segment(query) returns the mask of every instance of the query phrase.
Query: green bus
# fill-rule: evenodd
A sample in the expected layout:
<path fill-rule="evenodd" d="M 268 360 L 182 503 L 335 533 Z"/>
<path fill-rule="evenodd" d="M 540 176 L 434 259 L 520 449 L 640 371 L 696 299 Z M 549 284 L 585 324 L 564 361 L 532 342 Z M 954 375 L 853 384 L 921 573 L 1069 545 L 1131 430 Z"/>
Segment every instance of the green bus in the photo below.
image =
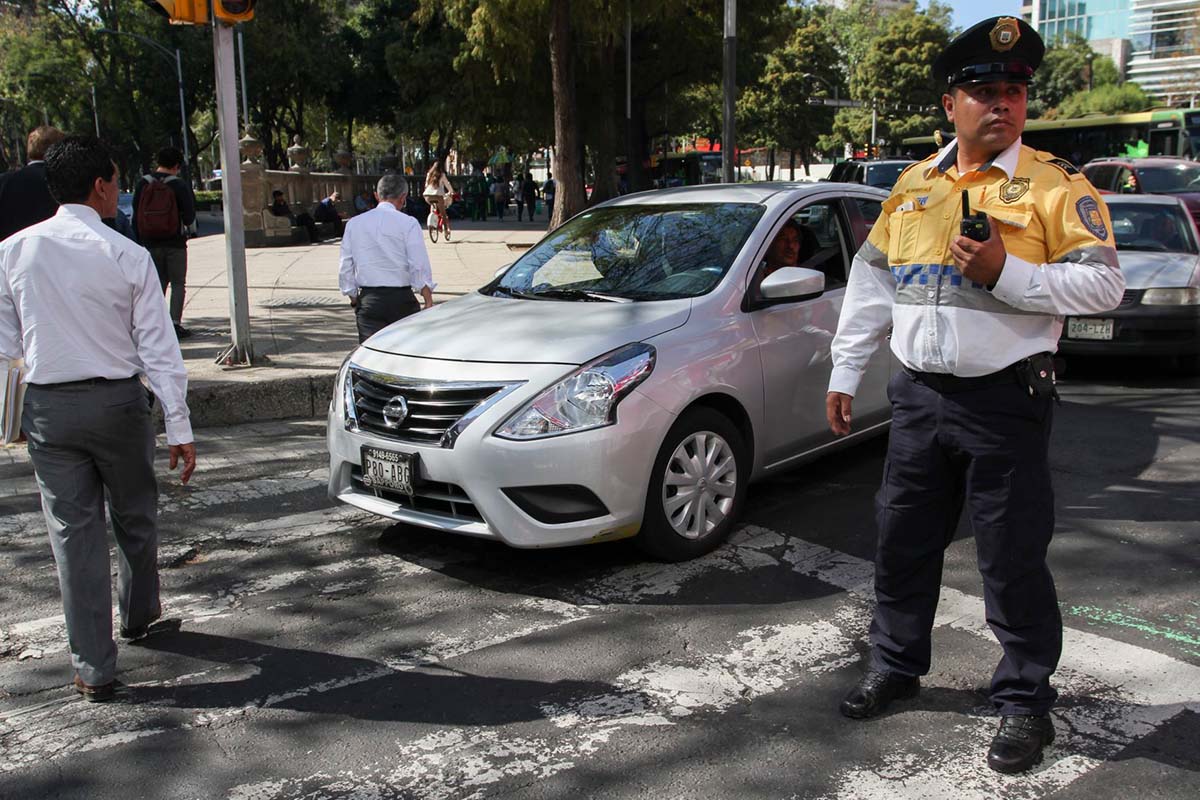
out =
<path fill-rule="evenodd" d="M 1170 108 L 1114 115 L 1096 115 L 1067 119 L 1037 119 L 1027 121 L 1022 137 L 1023 143 L 1038 150 L 1046 151 L 1081 165 L 1095 158 L 1108 157 L 1138 157 L 1154 155 L 1179 156 L 1194 159 L 1200 158 L 1200 108 L 1181 109 Z M 937 150 L 933 135 L 903 139 L 899 149 L 900 153 L 923 159 Z"/>

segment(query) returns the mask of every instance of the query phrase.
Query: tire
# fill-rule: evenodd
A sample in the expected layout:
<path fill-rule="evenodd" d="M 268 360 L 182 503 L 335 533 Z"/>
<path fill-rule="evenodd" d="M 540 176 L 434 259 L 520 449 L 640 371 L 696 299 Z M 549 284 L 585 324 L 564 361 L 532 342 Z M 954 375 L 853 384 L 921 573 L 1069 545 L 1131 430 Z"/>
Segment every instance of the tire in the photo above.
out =
<path fill-rule="evenodd" d="M 448 226 L 443 230 L 443 234 L 445 241 L 449 242 L 451 239 L 451 232 Z"/>
<path fill-rule="evenodd" d="M 429 226 L 427 229 L 431 242 L 436 243 L 438 239 L 438 228 L 435 226 Z"/>
<path fill-rule="evenodd" d="M 662 561 L 677 562 L 696 558 L 717 548 L 730 534 L 742 509 L 750 473 L 749 450 L 741 433 L 726 417 L 713 409 L 698 406 L 684 413 L 670 428 L 656 457 L 648 490 L 643 523 L 635 543 L 646 553 Z M 700 466 L 702 474 L 691 476 L 684 468 L 697 454 L 700 446 L 717 457 L 712 467 Z M 704 502 L 698 506 L 694 501 L 679 499 L 689 486 L 701 486 Z M 714 524 L 710 516 L 714 508 L 722 517 Z"/>

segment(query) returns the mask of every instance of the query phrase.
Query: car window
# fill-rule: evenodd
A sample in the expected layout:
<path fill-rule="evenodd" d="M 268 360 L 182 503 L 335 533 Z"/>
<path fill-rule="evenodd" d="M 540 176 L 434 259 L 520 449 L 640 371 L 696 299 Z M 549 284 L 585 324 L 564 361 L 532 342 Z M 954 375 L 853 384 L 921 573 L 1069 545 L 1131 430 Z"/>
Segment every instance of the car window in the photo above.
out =
<path fill-rule="evenodd" d="M 694 204 L 603 207 L 584 212 L 550 234 L 497 279 L 479 291 L 489 295 L 520 298 L 586 301 L 623 300 L 659 300 L 698 296 L 711 290 L 723 277 L 764 212 L 761 204 Z"/>
<path fill-rule="evenodd" d="M 850 241 L 845 235 L 844 216 L 838 212 L 838 200 L 829 200 L 805 206 L 789 216 L 776 231 L 753 277 L 750 292 L 752 298 L 758 298 L 758 287 L 762 280 L 775 269 L 786 266 L 794 266 L 816 270 L 824 273 L 826 277 L 825 290 L 836 289 L 846 286 L 847 263 L 845 242 Z M 788 239 L 794 243 L 790 252 L 787 243 Z"/>
<path fill-rule="evenodd" d="M 1116 192 L 1124 194 L 1134 194 L 1138 193 L 1138 183 L 1132 171 L 1125 167 L 1120 167 L 1117 171 L 1116 177 L 1114 185 Z"/>
<path fill-rule="evenodd" d="M 1197 253 L 1197 245 L 1192 236 L 1184 210 L 1175 205 L 1112 202 L 1108 204 L 1113 226 L 1114 239 L 1118 250 L 1130 250 Z"/>
<path fill-rule="evenodd" d="M 884 163 L 869 165 L 867 171 L 866 184 L 873 187 L 891 190 L 899 176 L 909 164 L 905 162 L 897 163 Z"/>
<path fill-rule="evenodd" d="M 1083 171 L 1085 176 L 1092 184 L 1096 188 L 1100 190 L 1111 190 L 1113 178 L 1118 168 L 1118 165 L 1106 164 L 1085 167 Z"/>
<path fill-rule="evenodd" d="M 1138 181 L 1143 192 L 1160 194 L 1169 193 L 1196 192 L 1200 191 L 1200 164 L 1184 161 L 1160 166 L 1145 166 L 1137 169 Z"/>

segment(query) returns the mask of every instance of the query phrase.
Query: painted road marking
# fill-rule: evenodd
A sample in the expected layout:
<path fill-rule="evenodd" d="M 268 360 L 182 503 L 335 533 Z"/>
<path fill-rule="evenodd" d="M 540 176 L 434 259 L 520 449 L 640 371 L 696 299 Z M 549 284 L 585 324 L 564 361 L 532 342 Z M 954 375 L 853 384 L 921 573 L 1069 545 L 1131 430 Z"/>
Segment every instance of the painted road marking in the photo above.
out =
<path fill-rule="evenodd" d="M 438 800 L 482 798 L 504 781 L 543 778 L 583 765 L 622 732 L 646 726 L 676 726 L 692 720 L 704 721 L 754 699 L 792 687 L 806 676 L 848 667 L 859 662 L 856 642 L 870 617 L 871 562 L 755 526 L 746 526 L 722 549 L 704 559 L 680 565 L 637 565 L 596 580 L 589 589 L 602 595 L 619 591 L 622 578 L 629 579 L 627 600 L 671 595 L 709 569 L 736 570 L 787 563 L 797 572 L 846 590 L 849 598 L 831 621 L 750 628 L 737 636 L 737 647 L 722 653 L 694 653 L 687 659 L 641 666 L 617 676 L 611 691 L 540 709 L 554 730 L 538 737 L 483 726 L 448 728 L 400 745 L 392 759 L 352 775 L 315 774 L 301 780 L 261 781 L 232 788 L 230 800 L 289 798 L 352 798 L 399 792 L 411 797 Z M 986 767 L 983 757 L 997 722 L 985 708 L 958 723 L 953 739 L 922 747 L 920 758 L 903 749 L 877 763 L 852 765 L 834 777 L 830 798 L 1036 798 L 1069 785 L 1182 711 L 1200 711 L 1200 669 L 1171 657 L 1068 627 L 1063 660 L 1056 681 L 1065 697 L 1077 700 L 1054 711 L 1059 737 L 1040 768 L 1024 776 L 1001 776 Z M 955 628 L 991 640 L 980 598 L 944 587 L 935 626 Z"/>

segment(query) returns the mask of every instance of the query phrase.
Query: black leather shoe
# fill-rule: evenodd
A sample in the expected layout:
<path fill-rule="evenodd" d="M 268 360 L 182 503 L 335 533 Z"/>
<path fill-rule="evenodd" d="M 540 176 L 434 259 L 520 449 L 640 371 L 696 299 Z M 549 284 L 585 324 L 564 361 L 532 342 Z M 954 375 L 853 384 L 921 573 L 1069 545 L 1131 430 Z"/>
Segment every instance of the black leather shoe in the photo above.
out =
<path fill-rule="evenodd" d="M 869 671 L 847 695 L 841 704 L 840 711 L 844 716 L 855 719 L 865 719 L 877 716 L 885 711 L 892 701 L 913 698 L 918 694 L 920 686 L 919 678 L 897 675 L 890 673 L 875 671 Z"/>
<path fill-rule="evenodd" d="M 141 641 L 154 634 L 179 630 L 181 626 L 181 620 L 176 617 L 162 620 L 157 620 L 138 627 L 130 628 L 120 626 L 119 633 L 120 637 L 130 643 Z"/>
<path fill-rule="evenodd" d="M 1041 762 L 1043 757 L 1043 748 L 1054 741 L 1055 733 L 1052 721 L 1046 716 L 1022 715 L 1009 715 L 1002 718 L 999 729 L 991 744 L 987 757 L 988 767 L 999 772 L 1009 774 L 1023 772 Z"/>

